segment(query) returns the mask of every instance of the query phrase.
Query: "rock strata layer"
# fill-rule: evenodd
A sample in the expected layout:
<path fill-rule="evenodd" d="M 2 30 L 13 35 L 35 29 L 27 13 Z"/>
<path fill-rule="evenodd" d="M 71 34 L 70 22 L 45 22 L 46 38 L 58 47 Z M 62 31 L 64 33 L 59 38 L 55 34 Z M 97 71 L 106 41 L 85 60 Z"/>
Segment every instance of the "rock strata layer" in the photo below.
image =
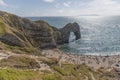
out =
<path fill-rule="evenodd" d="M 76 38 L 76 40 L 81 38 L 80 29 L 79 25 L 76 23 L 70 23 L 68 24 L 64 27 L 60 29 L 58 29 L 50 25 L 46 22 L 41 20 L 37 21 L 31 21 L 27 19 L 22 18 L 18 16 L 5 12 L 0 11 L 0 41 L 6 44 L 13 46 L 18 46 L 22 47 L 31 46 L 41 49 L 46 49 L 55 48 L 58 46 L 56 45 L 62 44 L 69 43 L 69 41 L 70 33 L 73 32 L 75 34 Z"/>

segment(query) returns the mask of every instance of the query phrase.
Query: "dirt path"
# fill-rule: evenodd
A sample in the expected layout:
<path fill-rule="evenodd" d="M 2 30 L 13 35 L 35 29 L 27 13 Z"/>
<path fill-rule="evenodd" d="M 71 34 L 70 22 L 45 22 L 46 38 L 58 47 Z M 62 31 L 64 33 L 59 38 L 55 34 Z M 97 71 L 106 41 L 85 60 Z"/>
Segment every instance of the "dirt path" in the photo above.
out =
<path fill-rule="evenodd" d="M 6 59 L 11 56 L 14 55 L 9 52 L 1 51 L 0 52 L 0 60 L 5 59 Z"/>

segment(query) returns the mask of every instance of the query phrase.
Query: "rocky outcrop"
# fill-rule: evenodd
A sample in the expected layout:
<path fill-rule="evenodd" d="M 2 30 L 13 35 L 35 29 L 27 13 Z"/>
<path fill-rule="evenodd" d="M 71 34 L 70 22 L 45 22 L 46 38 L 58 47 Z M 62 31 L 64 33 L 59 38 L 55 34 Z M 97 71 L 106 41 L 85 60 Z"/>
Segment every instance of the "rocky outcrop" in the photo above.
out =
<path fill-rule="evenodd" d="M 64 27 L 59 30 L 61 34 L 61 41 L 60 39 L 59 44 L 62 44 L 69 43 L 70 35 L 71 32 L 73 32 L 76 38 L 76 40 L 80 39 L 81 38 L 80 29 L 79 25 L 76 23 L 70 23 L 68 24 Z"/>
<path fill-rule="evenodd" d="M 16 46 L 25 47 L 30 46 L 41 49 L 45 49 L 48 48 L 48 49 L 52 48 L 56 48 L 58 44 L 64 44 L 69 42 L 70 32 L 74 32 L 75 36 L 76 36 L 76 40 L 81 38 L 79 25 L 76 23 L 71 23 L 67 24 L 64 28 L 60 29 L 58 29 L 52 26 L 45 22 L 40 20 L 38 21 L 31 21 L 27 19 L 24 19 L 15 15 L 4 12 L 1 12 L 0 10 L 0 41 L 4 43 L 12 46 Z"/>
<path fill-rule="evenodd" d="M 22 42 L 16 37 L 10 34 L 6 34 L 0 37 L 0 41 L 1 41 L 8 44 L 9 45 L 14 46 L 18 46 L 23 47 L 25 45 L 21 44 Z"/>
<path fill-rule="evenodd" d="M 33 40 L 35 45 L 33 46 L 38 46 L 43 49 L 48 48 L 55 48 L 57 45 L 55 40 L 54 37 L 53 33 L 54 33 L 53 29 L 51 28 L 49 24 L 43 21 L 35 21 L 35 22 L 38 27 L 34 28 L 31 29 L 29 35 L 31 35 L 31 37 Z"/>

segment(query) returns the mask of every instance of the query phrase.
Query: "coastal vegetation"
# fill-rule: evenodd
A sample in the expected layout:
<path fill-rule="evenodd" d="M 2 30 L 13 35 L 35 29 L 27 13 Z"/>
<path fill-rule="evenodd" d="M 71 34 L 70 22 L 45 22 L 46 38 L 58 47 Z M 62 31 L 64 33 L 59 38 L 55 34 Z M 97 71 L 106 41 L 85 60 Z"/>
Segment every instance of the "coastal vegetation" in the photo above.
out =
<path fill-rule="evenodd" d="M 41 78 L 41 75 L 37 72 L 24 70 L 20 70 L 12 68 L 9 68 L 5 69 L 0 69 L 0 80 L 37 80 Z"/>
<path fill-rule="evenodd" d="M 88 79 L 89 80 L 93 80 L 92 77 L 95 77 L 95 79 L 100 80 L 107 80 L 107 78 L 105 76 L 101 77 L 101 73 L 99 72 L 98 72 L 91 70 L 85 66 L 84 65 L 80 65 L 82 66 L 77 70 L 74 70 L 74 65 L 72 64 L 67 64 L 66 66 L 66 63 L 63 67 L 65 68 L 61 68 L 58 66 L 56 66 L 52 69 L 55 69 L 51 72 L 47 71 L 38 71 L 28 70 L 24 70 L 12 68 L 0 69 L 0 80 L 22 80 L 20 79 L 25 80 L 84 80 Z M 68 65 L 73 65 L 72 67 Z M 90 75 L 92 74 L 93 76 Z"/>
<path fill-rule="evenodd" d="M 57 50 L 58 45 L 62 44 L 69 43 L 69 40 L 70 32 L 74 32 L 75 36 L 76 36 L 76 40 L 81 38 L 80 29 L 78 24 L 76 23 L 71 23 L 67 24 L 64 28 L 58 29 L 48 24 L 47 22 L 39 20 L 40 21 L 31 21 L 27 19 L 22 18 L 12 14 L 0 11 L 0 80 L 109 80 L 110 76 L 109 78 L 110 71 L 108 72 L 107 73 L 107 69 L 101 70 L 103 69 L 95 69 L 85 64 L 76 64 L 76 55 L 70 55 L 66 54 L 58 49 Z M 95 57 L 95 60 L 93 57 L 94 61 L 97 61 Z M 106 73 L 109 75 L 104 75 Z"/>

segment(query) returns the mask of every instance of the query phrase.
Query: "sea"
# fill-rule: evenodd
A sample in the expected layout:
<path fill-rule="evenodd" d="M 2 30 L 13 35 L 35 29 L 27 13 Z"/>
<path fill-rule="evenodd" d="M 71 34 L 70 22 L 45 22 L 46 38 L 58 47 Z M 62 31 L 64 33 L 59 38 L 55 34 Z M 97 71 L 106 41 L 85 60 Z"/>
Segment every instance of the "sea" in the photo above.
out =
<path fill-rule="evenodd" d="M 75 40 L 75 35 L 71 32 L 69 43 L 70 44 L 65 44 L 60 46 L 60 49 L 71 54 L 76 54 L 95 55 L 116 55 L 120 54 L 120 16 L 77 16 L 73 17 L 26 17 L 34 21 L 39 20 L 43 20 L 49 23 L 49 24 L 58 28 L 60 28 L 64 27 L 67 23 L 71 23 L 76 22 L 79 24 L 80 27 L 81 37 L 82 35 L 81 39 L 77 40 Z"/>

